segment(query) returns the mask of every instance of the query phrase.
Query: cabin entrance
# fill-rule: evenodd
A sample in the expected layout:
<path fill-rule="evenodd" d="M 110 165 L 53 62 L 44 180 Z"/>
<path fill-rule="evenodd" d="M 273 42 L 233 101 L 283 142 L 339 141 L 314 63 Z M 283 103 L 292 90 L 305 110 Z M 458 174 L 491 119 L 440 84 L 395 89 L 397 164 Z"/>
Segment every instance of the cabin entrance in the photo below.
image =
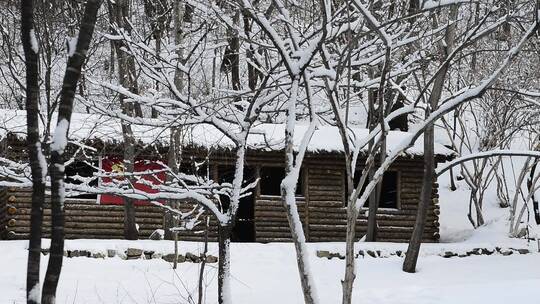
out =
<path fill-rule="evenodd" d="M 255 189 L 252 189 L 251 194 L 245 196 L 240 199 L 235 223 L 232 234 L 231 241 L 236 242 L 255 242 L 255 221 L 254 217 L 255 203 L 255 194 L 254 196 Z M 223 166 L 218 166 L 218 179 L 220 183 L 227 182 L 232 183 L 234 177 L 235 167 L 233 166 L 221 165 Z M 244 178 L 243 185 L 246 185 L 255 181 L 256 177 L 256 172 L 255 168 L 246 166 L 244 169 Z M 220 198 L 223 210 L 227 210 L 229 208 L 230 198 L 225 195 L 221 195 Z"/>

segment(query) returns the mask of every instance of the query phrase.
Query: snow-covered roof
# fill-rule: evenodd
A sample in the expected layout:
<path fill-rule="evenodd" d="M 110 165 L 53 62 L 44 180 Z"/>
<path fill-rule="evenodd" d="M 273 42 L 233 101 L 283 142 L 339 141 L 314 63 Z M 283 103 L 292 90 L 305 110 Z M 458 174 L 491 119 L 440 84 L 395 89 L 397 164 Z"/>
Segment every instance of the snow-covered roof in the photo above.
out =
<path fill-rule="evenodd" d="M 108 143 L 118 143 L 123 141 L 121 124 L 119 119 L 96 114 L 73 113 L 69 134 L 70 141 L 99 140 Z M 204 148 L 233 149 L 235 144 L 224 134 L 212 125 L 202 123 L 183 128 L 182 140 L 185 146 L 191 146 Z M 262 123 L 254 126 L 251 130 L 247 143 L 249 148 L 254 150 L 269 151 L 281 150 L 284 146 L 285 124 L 274 124 Z M 329 125 L 322 125 L 316 130 L 308 147 L 308 152 L 339 152 L 344 150 L 338 129 Z M 0 110 L 0 139 L 11 133 L 22 139 L 26 136 L 26 111 Z M 167 145 L 170 137 L 170 128 L 164 124 L 158 127 L 152 126 L 131 125 L 137 141 L 146 144 L 156 144 Z M 387 149 L 390 154 L 410 133 L 399 131 L 390 131 L 387 138 Z M 416 142 L 414 146 L 405 151 L 408 156 L 423 155 L 423 145 L 421 136 Z M 299 123 L 295 129 L 295 144 L 298 146 L 309 125 Z M 370 133 L 368 129 L 353 126 L 351 130 L 357 138 L 364 138 Z M 453 152 L 440 144 L 435 144 L 435 151 L 436 155 L 451 156 Z M 55 124 L 56 118 L 52 119 Z"/>

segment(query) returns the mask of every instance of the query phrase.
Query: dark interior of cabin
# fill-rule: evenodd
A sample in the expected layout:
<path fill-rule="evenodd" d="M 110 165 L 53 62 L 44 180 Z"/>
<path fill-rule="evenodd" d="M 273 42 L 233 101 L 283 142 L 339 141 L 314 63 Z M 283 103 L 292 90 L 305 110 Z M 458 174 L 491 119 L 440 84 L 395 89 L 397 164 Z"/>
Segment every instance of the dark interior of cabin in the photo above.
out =
<path fill-rule="evenodd" d="M 97 161 L 94 165 L 84 161 L 75 161 L 65 166 L 66 183 L 77 184 L 81 184 L 82 182 L 79 178 L 88 178 L 93 176 L 94 172 L 96 172 L 95 166 L 98 166 Z M 83 193 L 78 195 L 71 195 L 70 198 L 85 199 L 96 199 L 98 195 L 94 194 Z M 89 186 L 98 186 L 98 179 L 96 178 L 90 181 Z"/>
<path fill-rule="evenodd" d="M 380 184 L 381 185 L 381 189 L 378 202 L 378 207 L 381 208 L 398 209 L 399 205 L 398 203 L 399 199 L 398 193 L 399 181 L 399 173 L 396 171 L 386 171 Z M 357 185 L 360 183 L 361 174 L 356 174 L 354 178 L 354 184 Z M 348 192 L 347 189 L 347 183 L 344 179 L 345 197 L 345 202 L 347 203 L 346 197 Z M 367 178 L 362 188 L 362 192 L 363 192 L 369 181 L 368 182 Z M 346 176 L 344 173 L 344 177 Z"/>
<path fill-rule="evenodd" d="M 239 202 L 235 224 L 233 229 L 231 241 L 236 242 L 254 242 L 255 240 L 254 201 L 254 188 L 250 194 L 242 197 Z M 234 178 L 235 166 L 221 165 L 218 168 L 218 179 L 220 183 L 232 183 Z M 245 166 L 244 171 L 244 184 L 248 184 L 256 180 L 256 172 L 253 167 Z M 228 210 L 230 202 L 230 197 L 226 195 L 221 195 L 220 198 L 223 210 Z"/>

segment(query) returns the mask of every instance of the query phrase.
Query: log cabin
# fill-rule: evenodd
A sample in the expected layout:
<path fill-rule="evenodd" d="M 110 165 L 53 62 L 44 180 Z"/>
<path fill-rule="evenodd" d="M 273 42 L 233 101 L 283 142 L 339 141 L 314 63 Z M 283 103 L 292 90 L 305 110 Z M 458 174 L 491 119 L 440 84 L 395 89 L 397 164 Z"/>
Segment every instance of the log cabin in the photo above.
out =
<path fill-rule="evenodd" d="M 233 235 L 233 242 L 284 242 L 292 240 L 280 194 L 280 184 L 284 174 L 284 157 L 283 148 L 284 124 L 259 124 L 248 138 L 248 149 L 245 161 L 245 183 L 259 181 L 250 193 L 241 199 Z M 296 194 L 300 214 L 307 240 L 311 242 L 344 241 L 346 225 L 346 188 L 343 150 L 337 127 L 321 126 L 316 131 L 310 144 L 303 164 Z M 405 242 L 409 239 L 414 223 L 421 191 L 423 172 L 423 147 L 421 138 L 401 155 L 383 176 L 377 211 L 378 241 Z M 122 135 L 119 121 L 106 116 L 74 113 L 69 136 L 72 143 L 70 153 L 83 146 L 92 150 L 84 159 L 78 158 L 66 167 L 67 180 L 74 176 L 92 176 L 94 165 L 110 171 L 115 159 L 122 157 Z M 66 226 L 66 238 L 93 238 L 114 239 L 123 238 L 123 207 L 120 199 L 111 195 L 98 195 L 85 193 L 74 195 L 67 194 L 65 206 Z M 209 125 L 200 124 L 184 128 L 182 135 L 182 150 L 183 170 L 191 170 L 193 164 L 201 165 L 208 176 L 219 182 L 229 181 L 232 177 L 235 162 L 233 143 L 218 130 Z M 5 186 L 0 188 L 0 235 L 6 239 L 28 239 L 30 221 L 31 188 Z M 24 111 L 2 111 L 0 116 L 0 157 L 16 161 L 25 161 L 25 122 Z M 169 128 L 133 126 L 137 139 L 137 162 L 143 167 L 162 161 L 166 163 L 170 138 Z M 136 204 L 136 218 L 140 238 L 147 238 L 154 230 L 165 228 L 165 209 L 149 204 Z M 439 236 L 438 183 L 433 180 L 432 202 L 429 209 L 424 237 L 424 242 L 438 242 Z M 200 241 L 206 228 L 211 241 L 217 239 L 217 221 L 210 216 L 210 226 L 198 225 L 191 230 L 179 231 L 180 240 Z M 391 152 L 410 133 L 399 131 L 388 131 L 387 150 Z M 453 157 L 453 152 L 440 144 L 435 144 L 436 162 L 443 162 Z M 367 226 L 366 207 L 357 220 L 358 238 L 365 234 Z M 47 198 L 44 204 L 44 237 L 49 237 L 50 211 Z M 357 138 L 367 137 L 368 130 L 359 127 L 351 129 Z M 298 125 L 295 131 L 295 141 L 299 141 L 308 126 Z M 186 202 L 175 204 L 186 213 L 195 205 Z M 362 170 L 366 155 L 361 154 L 357 169 Z M 10 177 L 0 175 L 5 181 Z"/>

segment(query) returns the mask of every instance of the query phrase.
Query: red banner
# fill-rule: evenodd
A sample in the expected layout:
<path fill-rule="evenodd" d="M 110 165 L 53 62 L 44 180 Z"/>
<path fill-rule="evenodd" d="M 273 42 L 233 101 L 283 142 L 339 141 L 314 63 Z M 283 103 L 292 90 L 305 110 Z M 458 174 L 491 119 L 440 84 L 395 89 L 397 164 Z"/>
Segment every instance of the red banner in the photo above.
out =
<path fill-rule="evenodd" d="M 124 167 L 123 160 L 119 158 L 103 158 L 100 163 L 101 169 L 107 172 L 115 173 L 121 175 L 124 171 Z M 148 171 L 157 171 L 163 169 L 163 166 L 154 161 L 142 160 L 136 160 L 134 166 L 134 173 Z M 155 185 L 162 184 L 166 177 L 165 172 L 160 172 L 158 173 L 141 175 L 138 177 Z M 99 203 L 102 204 L 123 205 L 123 198 L 116 195 L 102 194 L 100 196 Z M 159 190 L 154 189 L 149 185 L 142 183 L 134 183 L 134 188 L 149 193 L 157 193 Z M 136 200 L 134 204 L 141 205 L 146 205 L 150 203 L 145 200 Z M 108 183 L 112 182 L 112 178 L 104 178 L 101 179 L 101 183 Z M 123 175 L 122 177 L 115 177 L 115 179 L 120 180 L 124 179 Z"/>

